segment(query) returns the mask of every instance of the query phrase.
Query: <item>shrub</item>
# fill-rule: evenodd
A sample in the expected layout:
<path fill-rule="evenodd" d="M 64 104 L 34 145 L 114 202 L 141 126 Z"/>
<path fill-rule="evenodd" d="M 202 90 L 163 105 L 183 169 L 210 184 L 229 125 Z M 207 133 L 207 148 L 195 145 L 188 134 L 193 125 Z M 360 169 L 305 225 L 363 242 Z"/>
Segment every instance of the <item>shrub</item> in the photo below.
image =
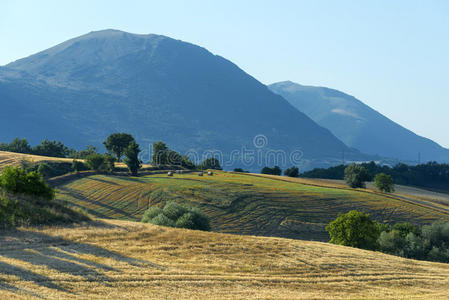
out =
<path fill-rule="evenodd" d="M 363 167 L 354 163 L 345 168 L 345 180 L 348 185 L 352 188 L 364 188 L 365 186 L 365 181 L 367 181 L 371 179 L 369 172 Z"/>
<path fill-rule="evenodd" d="M 176 223 L 176 227 L 183 228 L 201 230 L 205 231 L 209 231 L 210 229 L 210 223 L 209 218 L 198 209 L 193 208 L 191 211 L 184 214 L 178 219 Z"/>
<path fill-rule="evenodd" d="M 207 231 L 210 230 L 210 221 L 208 217 L 197 208 L 189 207 L 184 206 L 170 200 L 163 209 L 155 206 L 149 208 L 144 214 L 141 221 L 147 223 L 164 226 L 184 228 L 196 230 L 203 230 Z"/>
<path fill-rule="evenodd" d="M 156 225 L 170 227 L 175 227 L 175 221 L 169 218 L 162 213 L 152 219 L 147 223 L 150 223 Z"/>
<path fill-rule="evenodd" d="M 398 223 L 393 226 L 393 229 L 399 232 L 402 237 L 404 238 L 410 233 L 414 233 L 414 234 L 419 236 L 421 235 L 421 231 L 419 227 L 408 222 L 403 222 L 405 223 Z"/>
<path fill-rule="evenodd" d="M 402 237 L 400 232 L 396 230 L 391 230 L 393 231 L 387 232 L 385 231 L 380 234 L 378 241 L 379 249 L 382 251 L 393 254 L 398 255 L 402 254 L 400 252 L 404 247 L 406 242 L 404 237 L 403 236 Z"/>
<path fill-rule="evenodd" d="M 163 212 L 161 208 L 154 206 L 153 206 L 146 210 L 142 218 L 142 222 L 147 223 L 152 219 L 154 218 Z"/>
<path fill-rule="evenodd" d="M 10 226 L 14 226 L 16 223 L 16 218 L 19 213 L 18 208 L 18 204 L 17 200 L 12 200 L 6 197 L 6 195 L 0 195 L 0 226 L 5 227 Z"/>
<path fill-rule="evenodd" d="M 52 169 L 51 168 L 47 163 L 42 163 L 40 164 L 39 165 L 37 171 L 39 173 L 45 178 L 46 178 L 50 177 L 52 173 Z"/>
<path fill-rule="evenodd" d="M 379 236 L 379 227 L 377 222 L 371 220 L 369 214 L 367 214 L 353 210 L 345 214 L 338 214 L 340 215 L 325 228 L 329 233 L 331 237 L 330 243 L 366 249 L 373 249 L 377 248 L 377 240 Z"/>
<path fill-rule="evenodd" d="M 383 192 L 387 192 L 389 193 L 394 192 L 394 184 L 393 180 L 391 176 L 383 173 L 381 173 L 376 175 L 374 180 L 374 184 L 379 191 Z"/>
<path fill-rule="evenodd" d="M 87 168 L 84 163 L 81 163 L 83 162 L 77 160 L 73 160 L 72 164 L 72 168 L 74 172 L 79 172 L 86 169 Z"/>
<path fill-rule="evenodd" d="M 0 185 L 5 191 L 13 193 L 21 193 L 39 197 L 49 200 L 53 199 L 55 194 L 53 189 L 45 183 L 41 174 L 34 172 L 28 172 L 22 169 L 15 167 L 6 167 L 0 177 Z"/>
<path fill-rule="evenodd" d="M 184 214 L 188 212 L 188 209 L 184 206 L 172 201 L 169 201 L 165 206 L 163 210 L 164 215 L 173 220 L 177 220 L 179 218 Z"/>
<path fill-rule="evenodd" d="M 103 155 L 97 153 L 89 155 L 86 159 L 86 163 L 90 169 L 97 171 L 99 171 L 101 167 L 102 167 L 104 163 L 104 159 Z"/>

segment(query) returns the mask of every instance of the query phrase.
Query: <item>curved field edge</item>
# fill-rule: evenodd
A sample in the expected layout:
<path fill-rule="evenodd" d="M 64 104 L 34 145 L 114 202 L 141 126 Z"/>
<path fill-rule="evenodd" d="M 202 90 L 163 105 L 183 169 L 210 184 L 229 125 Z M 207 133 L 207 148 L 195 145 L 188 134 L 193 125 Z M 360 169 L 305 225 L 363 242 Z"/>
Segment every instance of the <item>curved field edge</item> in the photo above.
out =
<path fill-rule="evenodd" d="M 212 233 L 168 228 L 134 222 L 111 220 L 100 220 L 95 224 L 72 227 L 27 228 L 2 232 L 0 247 L 0 298 L 101 299 L 108 295 L 108 299 L 144 299 L 153 298 L 184 299 L 188 298 L 209 299 L 229 298 L 300 299 L 380 298 L 385 299 L 443 299 L 447 297 L 447 287 L 449 283 L 449 268 L 444 264 L 411 260 L 369 251 L 317 242 Z"/>
<path fill-rule="evenodd" d="M 405 200 L 399 197 L 364 191 L 318 186 L 257 176 L 223 172 L 218 172 L 213 176 L 200 177 L 195 174 L 175 174 L 174 178 L 162 174 L 139 177 L 128 177 L 96 175 L 73 181 L 58 187 L 57 199 L 85 209 L 95 217 L 138 221 L 150 205 L 161 205 L 170 199 L 182 203 L 188 203 L 199 207 L 211 217 L 212 230 L 218 232 L 254 235 L 273 236 L 312 240 L 328 241 L 329 237 L 324 227 L 340 213 L 345 213 L 353 209 L 370 213 L 372 217 L 381 222 L 403 222 L 408 221 L 418 224 L 430 223 L 436 220 L 449 220 L 449 214 L 444 210 Z"/>

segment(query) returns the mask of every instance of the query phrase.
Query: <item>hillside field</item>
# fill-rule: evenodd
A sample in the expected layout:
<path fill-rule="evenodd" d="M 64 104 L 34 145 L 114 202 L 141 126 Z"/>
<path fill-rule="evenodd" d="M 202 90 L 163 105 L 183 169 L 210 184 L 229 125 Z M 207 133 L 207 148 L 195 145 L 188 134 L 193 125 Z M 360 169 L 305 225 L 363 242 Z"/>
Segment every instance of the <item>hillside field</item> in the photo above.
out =
<path fill-rule="evenodd" d="M 372 217 L 381 222 L 410 222 L 420 224 L 430 223 L 436 220 L 449 220 L 449 212 L 441 207 L 409 198 L 405 199 L 395 195 L 388 195 L 367 191 L 313 185 L 297 182 L 293 179 L 275 178 L 224 172 L 216 172 L 214 176 L 199 177 L 196 173 L 177 175 L 169 177 L 164 174 L 137 177 L 94 175 L 58 186 L 57 199 L 68 202 L 72 205 L 85 209 L 91 214 L 99 218 L 106 218 L 139 221 L 145 210 L 152 205 L 163 205 L 166 201 L 173 200 L 182 203 L 188 203 L 199 207 L 211 217 L 213 231 L 238 234 L 272 236 L 311 240 L 326 241 L 330 239 L 324 227 L 340 213 L 345 213 L 354 209 L 371 213 Z"/>
<path fill-rule="evenodd" d="M 111 220 L 97 220 L 96 224 L 71 227 L 23 228 L 12 231 L 2 231 L 0 239 L 0 299 L 105 299 L 161 299 L 246 299 L 251 298 L 270 299 L 447 299 L 447 287 L 449 283 L 449 268 L 444 264 L 410 260 L 374 252 L 317 242 L 212 233 L 168 228 L 134 222 Z"/>

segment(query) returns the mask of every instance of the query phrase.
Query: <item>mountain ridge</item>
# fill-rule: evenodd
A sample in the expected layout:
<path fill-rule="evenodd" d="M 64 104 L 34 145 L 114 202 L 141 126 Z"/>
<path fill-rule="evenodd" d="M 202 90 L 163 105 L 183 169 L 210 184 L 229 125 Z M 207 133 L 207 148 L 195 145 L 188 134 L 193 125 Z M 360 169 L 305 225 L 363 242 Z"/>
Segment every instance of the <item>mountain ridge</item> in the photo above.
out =
<path fill-rule="evenodd" d="M 320 125 L 328 129 L 348 146 L 356 148 L 365 153 L 414 162 L 418 160 L 419 152 L 422 156 L 422 161 L 432 161 L 449 162 L 449 150 L 429 139 L 418 135 L 383 115 L 353 96 L 331 88 L 300 85 L 291 81 L 283 81 L 269 85 L 270 90 L 281 95 L 295 107 L 303 112 Z"/>
<path fill-rule="evenodd" d="M 265 150 L 279 150 L 289 153 L 298 150 L 304 152 L 304 160 L 299 163 L 306 167 L 334 164 L 340 161 L 342 150 L 354 159 L 370 159 L 370 157 L 347 147 L 328 130 L 318 125 L 280 96 L 273 93 L 264 85 L 230 61 L 199 46 L 159 35 L 136 35 L 120 31 L 108 30 L 94 32 L 70 40 L 0 68 L 0 97 L 5 99 L 5 111 L 0 121 L 0 125 L 13 127 L 14 131 L 0 134 L 0 140 L 10 140 L 16 136 L 28 137 L 35 143 L 44 138 L 60 139 L 67 144 L 79 148 L 89 144 L 102 147 L 101 143 L 111 132 L 124 131 L 134 134 L 146 151 L 151 147 L 151 142 L 162 140 L 181 153 L 189 151 L 221 150 L 229 161 L 229 167 L 244 166 L 241 162 L 233 162 L 230 153 L 243 147 L 258 150 L 253 144 L 254 137 L 263 135 L 268 143 Z M 282 166 L 287 167 L 294 163 L 281 162 Z M 257 170 L 263 166 L 259 165 L 252 170 Z M 11 119 L 15 113 L 19 118 Z M 266 161 L 263 165 L 275 163 Z"/>

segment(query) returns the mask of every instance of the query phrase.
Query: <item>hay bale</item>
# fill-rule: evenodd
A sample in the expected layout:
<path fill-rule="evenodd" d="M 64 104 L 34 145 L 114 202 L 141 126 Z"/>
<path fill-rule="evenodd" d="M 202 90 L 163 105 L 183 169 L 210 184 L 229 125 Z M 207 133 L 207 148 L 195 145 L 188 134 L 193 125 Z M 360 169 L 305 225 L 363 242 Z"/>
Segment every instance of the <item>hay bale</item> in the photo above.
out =
<path fill-rule="evenodd" d="M 203 176 L 203 172 L 199 172 L 198 175 L 199 176 Z"/>
<path fill-rule="evenodd" d="M 213 172 L 212 171 L 208 171 L 208 175 L 211 176 L 213 176 Z"/>
<path fill-rule="evenodd" d="M 166 174 L 169 176 L 173 176 L 173 172 L 171 171 L 170 171 Z"/>

